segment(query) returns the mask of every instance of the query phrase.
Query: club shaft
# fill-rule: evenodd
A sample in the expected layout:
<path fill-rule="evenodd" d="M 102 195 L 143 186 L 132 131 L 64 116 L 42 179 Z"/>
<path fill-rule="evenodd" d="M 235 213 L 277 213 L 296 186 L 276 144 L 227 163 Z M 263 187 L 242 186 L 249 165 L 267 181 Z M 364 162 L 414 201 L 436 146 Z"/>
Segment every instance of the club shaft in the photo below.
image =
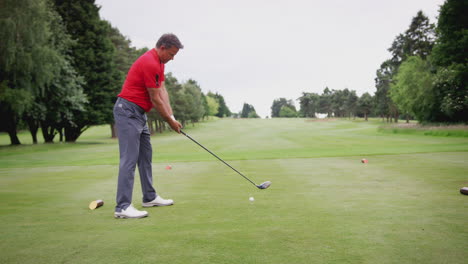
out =
<path fill-rule="evenodd" d="M 226 165 L 233 170 L 243 177 L 251 183 L 256 186 L 257 186 L 256 184 L 247 177 L 245 176 L 240 172 L 233 167 L 222 159 L 208 149 L 194 139 L 184 132 L 185 131 L 180 130 L 180 132 L 186 136 L 188 138 L 201 147 L 211 154 Z"/>

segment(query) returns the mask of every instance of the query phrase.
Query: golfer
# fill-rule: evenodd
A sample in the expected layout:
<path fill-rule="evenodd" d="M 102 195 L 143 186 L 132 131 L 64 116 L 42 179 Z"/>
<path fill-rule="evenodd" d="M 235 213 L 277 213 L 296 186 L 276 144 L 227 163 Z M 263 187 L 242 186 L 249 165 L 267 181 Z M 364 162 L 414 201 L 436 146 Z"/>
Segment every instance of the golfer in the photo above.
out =
<path fill-rule="evenodd" d="M 115 214 L 115 218 L 140 218 L 148 216 L 147 211 L 141 211 L 134 208 L 132 204 L 132 194 L 134 182 L 135 166 L 138 165 L 143 196 L 142 207 L 163 206 L 172 205 L 174 200 L 164 199 L 154 190 L 152 179 L 152 147 L 150 141 L 150 134 L 147 124 L 147 113 L 154 107 L 175 132 L 180 133 L 181 124 L 174 118 L 167 91 L 164 84 L 165 77 L 164 72 L 164 67 L 166 63 L 173 59 L 178 52 L 183 46 L 175 34 L 163 34 L 157 42 L 155 47 L 144 54 L 136 60 L 130 69 L 114 107 L 113 111 L 119 143 L 120 159 Z"/>

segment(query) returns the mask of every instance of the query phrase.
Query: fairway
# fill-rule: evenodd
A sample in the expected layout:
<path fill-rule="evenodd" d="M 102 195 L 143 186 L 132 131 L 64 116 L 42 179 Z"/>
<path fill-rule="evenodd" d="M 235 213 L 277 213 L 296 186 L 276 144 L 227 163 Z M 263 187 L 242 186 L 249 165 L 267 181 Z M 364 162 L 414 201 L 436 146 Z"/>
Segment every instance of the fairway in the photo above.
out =
<path fill-rule="evenodd" d="M 459 194 L 460 187 L 468 186 L 468 138 L 380 133 L 378 127 L 381 121 L 315 120 L 295 119 L 223 119 L 186 126 L 187 133 L 258 184 L 268 180 L 273 182 L 268 190 L 259 190 L 184 136 L 173 133 L 153 135 L 153 173 L 156 190 L 164 197 L 174 199 L 175 206 L 147 209 L 149 217 L 142 219 L 113 219 L 119 157 L 117 141 L 109 138 L 109 126 L 92 127 L 74 144 L 45 144 L 10 147 L 7 135 L 0 134 L 0 194 L 3 205 L 0 209 L 0 263 L 277 263 L 466 263 L 468 259 L 468 196 Z M 137 171 L 133 199 L 136 208 L 141 209 L 141 191 Z M 104 199 L 104 206 L 92 211 L 86 206 L 95 199 Z M 26 133 L 19 135 L 22 142 L 28 143 L 30 136 Z M 362 158 L 369 159 L 369 164 L 360 163 Z"/>

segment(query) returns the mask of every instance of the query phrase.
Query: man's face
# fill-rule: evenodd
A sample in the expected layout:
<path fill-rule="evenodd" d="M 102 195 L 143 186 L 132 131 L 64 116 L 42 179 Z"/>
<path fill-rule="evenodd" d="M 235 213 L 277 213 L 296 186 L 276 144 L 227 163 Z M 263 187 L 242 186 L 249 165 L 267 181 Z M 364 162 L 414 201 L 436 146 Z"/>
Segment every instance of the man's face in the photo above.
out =
<path fill-rule="evenodd" d="M 159 60 L 160 58 L 161 63 L 165 64 L 171 60 L 173 60 L 175 56 L 178 52 L 179 50 L 177 47 L 173 46 L 169 48 L 164 47 L 166 46 L 161 46 L 158 50 Z"/>

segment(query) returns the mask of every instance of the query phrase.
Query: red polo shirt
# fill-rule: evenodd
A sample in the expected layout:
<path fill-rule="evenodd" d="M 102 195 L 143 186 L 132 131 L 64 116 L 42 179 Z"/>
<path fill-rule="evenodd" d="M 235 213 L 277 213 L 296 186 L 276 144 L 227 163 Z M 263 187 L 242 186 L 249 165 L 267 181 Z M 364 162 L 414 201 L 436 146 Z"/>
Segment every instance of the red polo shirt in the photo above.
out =
<path fill-rule="evenodd" d="M 164 74 L 164 64 L 160 62 L 157 51 L 153 48 L 137 59 L 131 67 L 128 73 L 121 92 L 118 96 L 136 104 L 141 107 L 147 112 L 151 111 L 152 105 L 147 89 L 148 88 L 160 88 L 162 83 L 165 79 Z"/>

